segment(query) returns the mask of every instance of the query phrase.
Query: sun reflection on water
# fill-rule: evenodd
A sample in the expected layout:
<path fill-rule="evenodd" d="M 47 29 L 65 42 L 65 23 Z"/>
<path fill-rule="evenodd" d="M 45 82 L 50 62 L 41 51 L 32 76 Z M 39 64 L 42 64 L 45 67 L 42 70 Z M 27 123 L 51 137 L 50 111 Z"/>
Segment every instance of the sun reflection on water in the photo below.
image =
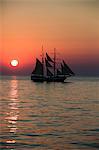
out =
<path fill-rule="evenodd" d="M 10 101 L 8 105 L 9 109 L 9 113 L 8 111 L 7 114 L 5 115 L 7 115 L 5 119 L 7 120 L 8 124 L 9 134 L 16 134 L 17 130 L 18 130 L 17 123 L 18 118 L 19 114 L 18 105 L 18 80 L 11 80 L 10 89 L 11 87 L 9 95 L 9 99 Z M 10 139 L 5 142 L 7 143 L 11 143 L 9 144 L 13 143 L 16 143 L 16 140 L 14 139 Z"/>

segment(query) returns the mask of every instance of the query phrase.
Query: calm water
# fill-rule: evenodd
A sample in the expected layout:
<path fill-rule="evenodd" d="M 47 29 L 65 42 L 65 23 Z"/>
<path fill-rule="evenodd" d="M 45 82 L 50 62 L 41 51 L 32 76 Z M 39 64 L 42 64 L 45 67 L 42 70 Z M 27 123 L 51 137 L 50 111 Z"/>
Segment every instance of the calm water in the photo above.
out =
<path fill-rule="evenodd" d="M 0 146 L 0 150 L 4 149 L 15 150 L 99 150 L 99 78 L 85 78 L 87 77 L 81 78 L 82 77 L 76 78 L 69 78 L 67 83 L 35 83 L 25 77 L 20 79 L 14 77 L 12 78 L 2 78 L 0 81 L 0 112 L 1 110 L 0 117 L 1 122 L 0 131 L 0 139 L 1 137 Z"/>

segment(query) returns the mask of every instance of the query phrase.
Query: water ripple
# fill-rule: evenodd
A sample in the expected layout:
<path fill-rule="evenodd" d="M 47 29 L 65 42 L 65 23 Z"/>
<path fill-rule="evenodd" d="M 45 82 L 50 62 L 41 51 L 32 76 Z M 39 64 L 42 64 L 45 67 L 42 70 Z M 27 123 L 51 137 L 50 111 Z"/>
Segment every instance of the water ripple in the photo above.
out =
<path fill-rule="evenodd" d="M 9 79 L 1 80 L 1 85 L 4 90 L 1 91 L 0 100 L 0 121 L 1 119 L 0 126 L 0 137 L 1 141 L 0 146 L 0 150 L 12 149 L 15 150 L 26 150 L 30 149 L 37 150 L 94 150 L 99 150 L 99 89 L 99 80 L 90 78 L 78 78 L 80 79 L 75 78 L 69 83 L 61 84 L 63 83 L 53 83 L 49 84 L 43 83 L 45 84 L 34 83 L 27 79 L 18 80 L 16 79 L 13 80 Z"/>

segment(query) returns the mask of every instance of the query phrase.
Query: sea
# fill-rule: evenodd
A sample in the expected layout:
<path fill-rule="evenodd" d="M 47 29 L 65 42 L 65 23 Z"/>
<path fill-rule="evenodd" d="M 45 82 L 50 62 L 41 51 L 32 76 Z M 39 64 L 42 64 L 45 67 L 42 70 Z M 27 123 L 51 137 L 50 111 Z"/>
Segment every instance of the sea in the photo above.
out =
<path fill-rule="evenodd" d="M 99 150 L 99 77 L 73 77 L 69 78 L 63 83 L 38 83 L 31 81 L 30 77 L 2 76 L 4 77 L 0 77 L 0 150 Z"/>

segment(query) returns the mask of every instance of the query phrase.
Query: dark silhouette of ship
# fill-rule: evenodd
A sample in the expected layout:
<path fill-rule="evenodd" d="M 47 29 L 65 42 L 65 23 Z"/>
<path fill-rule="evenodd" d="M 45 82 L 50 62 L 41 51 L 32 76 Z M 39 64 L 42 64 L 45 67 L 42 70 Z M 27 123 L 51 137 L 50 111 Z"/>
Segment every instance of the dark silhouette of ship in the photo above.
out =
<path fill-rule="evenodd" d="M 42 63 L 37 57 L 36 62 L 36 64 L 34 69 L 31 75 L 31 80 L 35 81 L 36 82 L 45 82 L 43 81 L 50 82 L 64 82 L 67 77 L 74 76 L 75 74 L 65 62 L 64 59 L 60 64 L 60 69 L 58 65 L 57 66 L 56 57 L 56 53 L 54 48 L 54 56 L 53 60 L 48 54 L 49 53 L 46 53 L 46 57 L 44 59 L 43 49 L 42 52 Z"/>

